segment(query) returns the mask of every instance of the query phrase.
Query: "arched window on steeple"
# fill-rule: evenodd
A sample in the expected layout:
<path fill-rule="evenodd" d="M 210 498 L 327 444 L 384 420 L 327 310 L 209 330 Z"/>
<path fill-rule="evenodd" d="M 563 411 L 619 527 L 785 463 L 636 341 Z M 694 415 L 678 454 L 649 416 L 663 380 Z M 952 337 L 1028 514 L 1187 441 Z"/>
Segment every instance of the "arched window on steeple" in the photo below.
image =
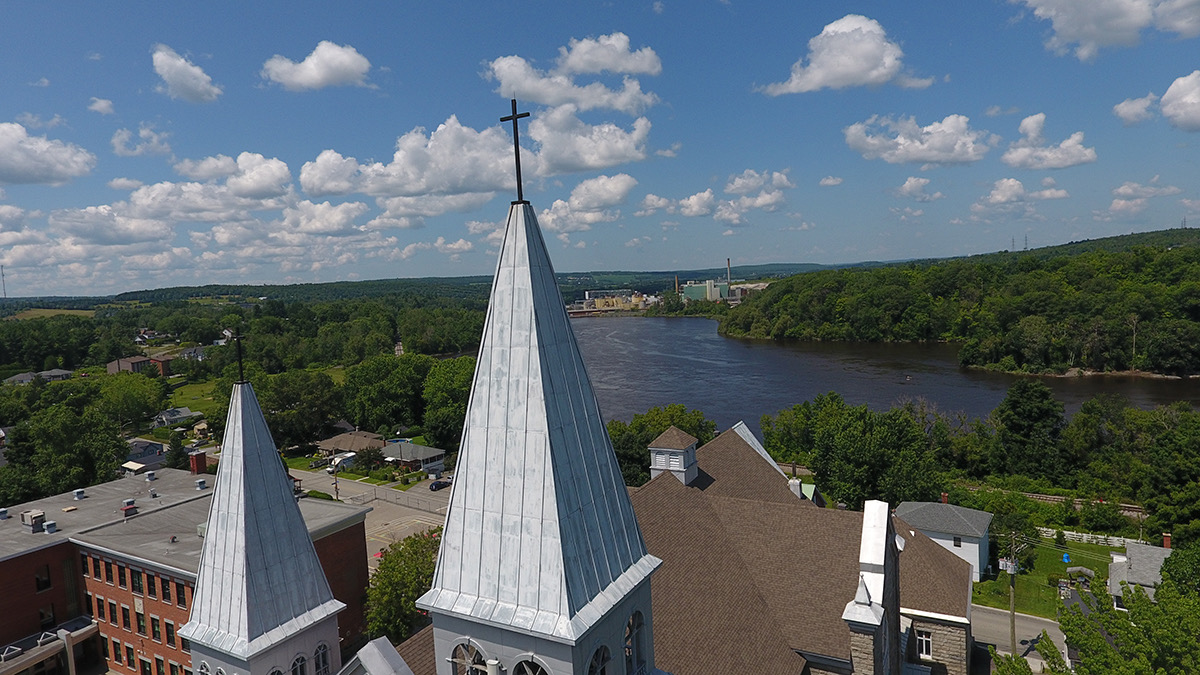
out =
<path fill-rule="evenodd" d="M 608 675 L 607 666 L 611 659 L 610 651 L 607 647 L 602 645 L 594 652 L 588 667 L 587 675 Z"/>
<path fill-rule="evenodd" d="M 202 661 L 198 669 L 198 675 L 210 675 L 211 670 L 209 665 L 206 661 Z"/>
<path fill-rule="evenodd" d="M 305 657 L 301 655 L 296 657 L 291 666 L 291 675 L 307 675 L 307 665 Z"/>
<path fill-rule="evenodd" d="M 314 655 L 314 669 L 315 675 L 329 675 L 330 670 L 329 657 L 329 649 L 323 642 L 317 646 Z"/>
<path fill-rule="evenodd" d="M 513 670 L 513 675 L 548 675 L 546 669 L 532 661 L 526 660 L 518 663 Z"/>
<path fill-rule="evenodd" d="M 626 625 L 624 649 L 625 653 L 626 673 L 630 675 L 638 675 L 644 672 L 646 664 L 643 636 L 644 622 L 642 614 L 635 611 L 630 618 Z"/>
<path fill-rule="evenodd" d="M 484 656 L 475 646 L 468 643 L 456 645 L 450 658 L 454 675 L 475 675 L 486 671 L 486 664 Z"/>

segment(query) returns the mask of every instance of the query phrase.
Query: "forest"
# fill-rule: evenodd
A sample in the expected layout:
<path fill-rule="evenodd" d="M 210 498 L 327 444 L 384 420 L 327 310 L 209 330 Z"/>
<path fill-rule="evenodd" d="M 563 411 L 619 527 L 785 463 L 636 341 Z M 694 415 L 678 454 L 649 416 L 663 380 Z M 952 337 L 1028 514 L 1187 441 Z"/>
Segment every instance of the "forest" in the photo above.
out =
<path fill-rule="evenodd" d="M 968 258 L 819 271 L 798 275 L 775 283 L 722 316 L 719 330 L 726 336 L 782 340 L 833 341 L 948 341 L 960 344 L 960 363 L 1010 372 L 1039 373 L 1138 371 L 1180 376 L 1200 373 L 1200 230 L 1180 229 L 1112 238 L 1027 252 L 1000 253 Z"/>

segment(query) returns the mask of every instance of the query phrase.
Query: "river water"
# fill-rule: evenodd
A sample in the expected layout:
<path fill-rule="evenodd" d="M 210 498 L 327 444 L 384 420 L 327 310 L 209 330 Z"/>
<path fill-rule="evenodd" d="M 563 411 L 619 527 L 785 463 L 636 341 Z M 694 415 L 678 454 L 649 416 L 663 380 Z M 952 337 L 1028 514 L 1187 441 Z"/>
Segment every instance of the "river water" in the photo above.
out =
<path fill-rule="evenodd" d="M 1017 376 L 959 368 L 956 346 L 941 344 L 789 343 L 731 339 L 718 336 L 716 321 L 696 318 L 601 317 L 572 319 L 572 324 L 604 418 L 627 420 L 651 407 L 677 403 L 702 411 L 723 430 L 742 419 L 758 434 L 760 418 L 832 390 L 852 405 L 865 404 L 880 411 L 907 400 L 923 398 L 944 412 L 963 412 L 972 417 L 984 417 L 998 405 Z M 1145 408 L 1185 400 L 1200 408 L 1200 382 L 1123 376 L 1042 377 L 1071 414 L 1086 400 L 1104 392 L 1122 394 L 1133 404 Z"/>

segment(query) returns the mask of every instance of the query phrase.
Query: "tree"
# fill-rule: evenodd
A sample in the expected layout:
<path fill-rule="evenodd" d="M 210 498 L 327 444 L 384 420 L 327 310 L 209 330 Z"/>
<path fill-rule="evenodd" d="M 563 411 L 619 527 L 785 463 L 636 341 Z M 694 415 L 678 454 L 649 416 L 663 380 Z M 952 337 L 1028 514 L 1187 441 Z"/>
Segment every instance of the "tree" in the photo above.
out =
<path fill-rule="evenodd" d="M 1031 514 L 1036 507 L 1030 499 L 1018 493 L 994 491 L 985 494 L 986 504 L 985 509 L 993 514 L 990 531 L 995 540 L 993 547 L 999 558 L 1012 558 L 1015 543 L 1021 573 L 1032 569 L 1037 557 L 1035 548 L 1027 544 L 1038 540 L 1039 534 L 1032 520 Z"/>
<path fill-rule="evenodd" d="M 159 377 L 151 377 L 138 373 L 127 373 L 123 372 L 103 377 L 100 394 L 96 405 L 122 428 L 151 416 L 164 408 L 167 398 L 167 386 L 165 380 Z"/>
<path fill-rule="evenodd" d="M 347 418 L 360 428 L 375 429 L 385 426 L 412 426 L 422 423 L 425 411 L 424 386 L 430 371 L 437 362 L 432 357 L 415 354 L 405 354 L 399 357 L 388 355 L 376 356 L 346 370 L 344 395 Z"/>
<path fill-rule="evenodd" d="M 401 541 L 394 543 L 384 551 L 377 570 L 371 578 L 367 591 L 367 630 L 372 637 L 387 636 L 392 643 L 400 643 L 429 621 L 425 613 L 416 607 L 415 601 L 431 588 L 443 528 L 437 527 L 407 537 Z"/>
<path fill-rule="evenodd" d="M 1071 605 L 1060 615 L 1060 624 L 1069 644 L 1076 648 L 1078 657 L 1073 664 L 1077 675 L 1178 675 L 1195 672 L 1200 661 L 1200 595 L 1183 592 L 1168 578 L 1155 592 L 1155 598 L 1152 602 L 1141 589 L 1122 585 L 1122 601 L 1128 611 L 1116 610 L 1110 597 L 1101 585 L 1094 590 L 1095 597 L 1083 597 L 1087 614 L 1081 605 Z"/>
<path fill-rule="evenodd" d="M 1182 547 L 1174 549 L 1164 562 L 1161 570 L 1163 578 L 1174 583 L 1181 593 L 1200 596 L 1200 542 L 1194 542 Z"/>
<path fill-rule="evenodd" d="M 664 407 L 654 407 L 641 414 L 635 414 L 628 424 L 615 419 L 607 423 L 607 430 L 626 484 L 630 486 L 640 486 L 649 480 L 649 444 L 672 425 L 698 439 L 697 447 L 714 439 L 716 423 L 708 419 L 700 410 L 688 410 L 683 404 L 671 404 Z"/>
<path fill-rule="evenodd" d="M 806 401 L 791 408 L 782 410 L 773 418 L 768 415 L 763 415 L 760 422 L 765 448 L 774 459 L 781 462 L 798 462 L 807 465 L 813 448 L 814 433 L 825 417 L 841 413 L 846 407 L 842 397 L 833 391 L 817 396 L 812 402 Z"/>
<path fill-rule="evenodd" d="M 1065 424 L 1062 404 L 1054 398 L 1050 389 L 1041 381 L 1023 378 L 1013 385 L 995 412 L 999 428 L 999 454 L 993 456 L 991 464 L 994 473 L 1013 474 L 1052 479 L 1062 470 L 1058 460 L 1058 442 Z"/>
<path fill-rule="evenodd" d="M 458 358 L 439 361 L 430 369 L 424 385 L 425 416 L 423 426 L 426 439 L 432 446 L 452 452 L 458 450 L 461 438 L 475 365 L 475 357 L 463 356 Z"/>
<path fill-rule="evenodd" d="M 1040 637 L 1036 639 L 1036 650 L 1043 660 L 1045 667 L 1041 672 L 1050 673 L 1057 675 L 1067 675 L 1072 672 L 1066 664 L 1061 653 L 1051 639 L 1045 630 Z M 991 675 L 1033 675 L 1033 671 L 1027 660 L 1023 656 L 1011 654 L 998 654 L 994 646 L 988 645 L 994 668 Z"/>
<path fill-rule="evenodd" d="M 261 390 L 257 392 L 264 415 L 276 444 L 280 450 L 311 445 L 324 436 L 342 409 L 340 391 L 327 373 L 311 370 L 291 370 L 265 379 Z"/>
<path fill-rule="evenodd" d="M 118 469 L 130 452 L 115 422 L 95 410 L 89 410 L 80 415 L 65 404 L 57 404 L 34 415 L 15 429 L 11 439 L 11 446 L 6 454 L 13 467 L 32 475 L 31 483 L 16 483 L 20 489 L 33 488 L 39 497 L 57 494 L 111 480 L 116 477 Z"/>
<path fill-rule="evenodd" d="M 188 454 L 184 448 L 183 439 L 183 433 L 173 430 L 170 436 L 168 449 L 164 458 L 164 464 L 167 468 L 182 469 L 188 469 Z"/>

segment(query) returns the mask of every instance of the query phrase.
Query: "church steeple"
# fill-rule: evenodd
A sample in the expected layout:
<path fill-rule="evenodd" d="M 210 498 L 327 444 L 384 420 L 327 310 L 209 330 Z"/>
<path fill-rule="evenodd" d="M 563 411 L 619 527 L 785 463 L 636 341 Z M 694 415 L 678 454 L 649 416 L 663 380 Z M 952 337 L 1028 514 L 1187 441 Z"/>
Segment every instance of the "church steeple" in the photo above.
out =
<path fill-rule="evenodd" d="M 534 665 L 558 673 L 588 673 L 590 664 L 605 663 L 609 674 L 652 670 L 649 576 L 662 562 L 647 552 L 556 282 L 534 211 L 527 201 L 512 202 L 486 319 L 433 587 L 417 604 L 432 613 L 439 675 L 462 672 L 458 667 L 494 659 L 508 672 L 539 672 Z M 628 637 L 634 653 L 620 666 Z"/>
<path fill-rule="evenodd" d="M 283 468 L 251 385 L 240 381 L 233 386 L 218 473 L 207 523 L 189 622 L 179 629 L 179 634 L 191 641 L 194 673 L 216 672 L 219 667 L 229 674 L 265 675 L 274 670 L 288 671 L 297 658 L 313 659 L 313 673 L 325 675 L 340 668 L 336 615 L 345 605 L 333 597 L 293 493 L 291 481 Z"/>

